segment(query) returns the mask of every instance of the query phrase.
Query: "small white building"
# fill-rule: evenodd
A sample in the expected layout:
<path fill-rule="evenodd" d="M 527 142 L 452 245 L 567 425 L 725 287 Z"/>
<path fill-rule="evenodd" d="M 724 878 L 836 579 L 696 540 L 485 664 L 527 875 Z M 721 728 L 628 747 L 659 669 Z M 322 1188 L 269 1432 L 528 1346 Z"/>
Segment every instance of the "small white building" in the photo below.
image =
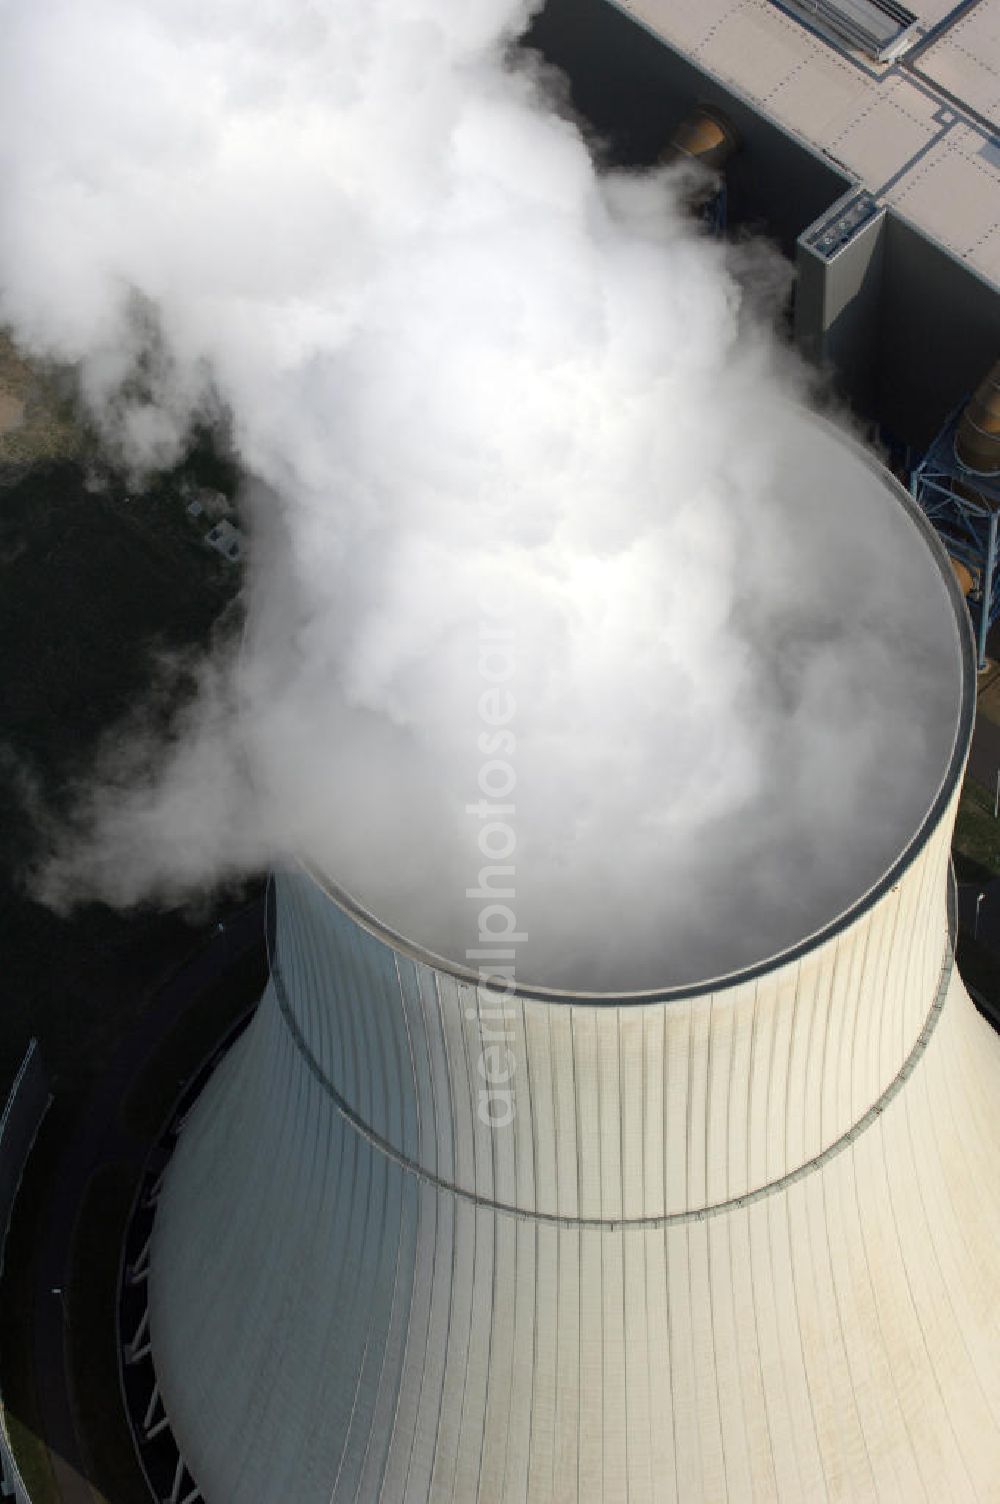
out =
<path fill-rule="evenodd" d="M 205 541 L 216 551 L 231 562 L 238 562 L 243 556 L 245 540 L 241 531 L 225 518 L 215 524 L 205 536 Z"/>

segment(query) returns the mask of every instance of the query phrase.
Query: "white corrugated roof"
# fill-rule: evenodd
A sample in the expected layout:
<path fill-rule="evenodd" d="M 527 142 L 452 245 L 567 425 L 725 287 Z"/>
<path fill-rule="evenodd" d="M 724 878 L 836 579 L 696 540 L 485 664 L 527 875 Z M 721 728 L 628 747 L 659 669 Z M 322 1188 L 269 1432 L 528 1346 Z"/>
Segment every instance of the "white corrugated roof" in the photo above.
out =
<path fill-rule="evenodd" d="M 917 16 L 914 45 L 892 63 L 880 64 L 772 0 L 617 0 L 621 8 L 785 128 L 848 169 L 879 201 L 890 205 L 989 280 L 1000 285 L 1000 0 L 958 4 L 944 0 L 913 0 L 909 7 Z"/>

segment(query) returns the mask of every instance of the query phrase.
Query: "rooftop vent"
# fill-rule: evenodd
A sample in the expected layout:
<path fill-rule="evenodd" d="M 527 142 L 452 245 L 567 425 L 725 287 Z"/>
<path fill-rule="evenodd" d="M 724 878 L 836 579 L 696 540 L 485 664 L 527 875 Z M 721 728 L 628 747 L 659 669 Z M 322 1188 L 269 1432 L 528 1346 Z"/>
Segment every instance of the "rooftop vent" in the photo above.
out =
<path fill-rule="evenodd" d="M 879 212 L 879 203 L 868 191 L 862 191 L 850 192 L 835 203 L 818 225 L 809 228 L 804 235 L 805 244 L 828 262 L 852 240 L 857 233 Z"/>
<path fill-rule="evenodd" d="M 905 50 L 915 39 L 918 17 L 910 10 L 892 0 L 792 0 L 790 8 L 817 22 L 875 60 L 881 62 L 889 61 Z"/>

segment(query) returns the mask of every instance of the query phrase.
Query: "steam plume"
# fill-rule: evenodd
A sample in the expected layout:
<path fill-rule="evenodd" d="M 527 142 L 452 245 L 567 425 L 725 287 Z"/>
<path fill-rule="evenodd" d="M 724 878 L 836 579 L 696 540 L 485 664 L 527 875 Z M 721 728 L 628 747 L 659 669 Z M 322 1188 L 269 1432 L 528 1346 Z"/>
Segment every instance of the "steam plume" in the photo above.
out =
<path fill-rule="evenodd" d="M 85 836 L 59 852 L 44 878 L 51 897 L 92 891 L 123 905 L 151 892 L 169 898 L 264 862 L 303 855 L 403 931 L 458 958 L 476 939 L 481 820 L 466 808 L 480 799 L 484 620 L 510 624 L 512 716 L 516 903 L 524 980 L 637 988 L 719 973 L 796 940 L 857 896 L 902 848 L 925 811 L 950 749 L 958 650 L 944 591 L 919 540 L 860 463 L 790 412 L 784 363 L 744 309 L 724 251 L 691 226 L 669 174 L 598 174 L 576 124 L 550 107 L 536 69 L 511 66 L 506 49 L 528 12 L 510 0 L 226 1 L 209 7 L 186 0 L 41 0 L 2 6 L 6 43 L 0 66 L 0 315 L 27 347 L 78 365 L 85 398 L 109 440 L 140 468 L 176 459 L 195 414 L 224 406 L 248 474 L 250 628 L 237 661 L 214 663 L 152 782 L 112 767 L 84 805 Z"/>

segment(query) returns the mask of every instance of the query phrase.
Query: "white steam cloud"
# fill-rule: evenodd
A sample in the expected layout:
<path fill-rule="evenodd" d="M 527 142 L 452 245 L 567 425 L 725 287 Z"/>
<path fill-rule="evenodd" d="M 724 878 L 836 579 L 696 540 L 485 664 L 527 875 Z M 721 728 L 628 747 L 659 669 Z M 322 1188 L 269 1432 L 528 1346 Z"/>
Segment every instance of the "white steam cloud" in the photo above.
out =
<path fill-rule="evenodd" d="M 747 315 L 723 250 L 689 222 L 669 174 L 598 173 L 577 126 L 550 106 L 538 74 L 505 53 L 529 9 L 510 0 L 88 0 L 6 0 L 0 78 L 0 317 L 26 347 L 77 365 L 90 410 L 134 464 L 161 465 L 181 452 L 193 414 L 226 409 L 248 474 L 250 626 L 237 662 L 212 664 L 153 780 L 142 747 L 88 796 L 85 835 L 54 858 L 45 878 L 51 895 L 94 891 L 118 904 L 152 893 L 173 898 L 222 876 L 299 854 L 408 935 L 459 959 L 476 940 L 482 818 L 472 813 L 489 747 L 513 770 L 514 888 L 522 980 L 601 988 L 654 986 L 716 974 L 770 954 L 824 923 L 880 875 L 918 827 L 949 756 L 957 695 L 957 638 L 944 589 L 922 540 L 862 461 L 788 407 L 784 361 Z M 483 632 L 510 626 L 511 663 L 482 657 Z M 513 710 L 499 742 L 480 743 L 486 717 Z"/>

